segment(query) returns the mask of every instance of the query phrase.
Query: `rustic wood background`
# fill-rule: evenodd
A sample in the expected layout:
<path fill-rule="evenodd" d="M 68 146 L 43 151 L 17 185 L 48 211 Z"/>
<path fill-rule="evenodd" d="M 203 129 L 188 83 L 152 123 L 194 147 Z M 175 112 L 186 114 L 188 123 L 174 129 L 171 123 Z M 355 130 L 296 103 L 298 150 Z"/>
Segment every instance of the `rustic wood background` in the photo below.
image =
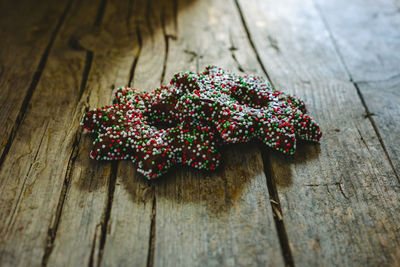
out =
<path fill-rule="evenodd" d="M 0 5 L 0 253 L 0 266 L 254 266 L 400 266 L 400 2 L 396 0 L 281 0 L 148 0 L 61 0 L 55 1 L 1 0 Z M 208 64 L 215 64 L 237 72 L 256 73 L 268 79 L 278 88 L 298 95 L 306 101 L 311 115 L 320 122 L 324 135 L 320 145 L 302 143 L 294 157 L 284 157 L 256 144 L 234 146 L 226 149 L 224 166 L 214 173 L 207 174 L 186 168 L 179 169 L 154 182 L 148 182 L 137 174 L 129 162 L 104 163 L 89 160 L 91 139 L 78 125 L 85 110 L 110 103 L 113 88 L 128 85 L 151 91 L 179 71 L 188 70 L 198 71 Z"/>

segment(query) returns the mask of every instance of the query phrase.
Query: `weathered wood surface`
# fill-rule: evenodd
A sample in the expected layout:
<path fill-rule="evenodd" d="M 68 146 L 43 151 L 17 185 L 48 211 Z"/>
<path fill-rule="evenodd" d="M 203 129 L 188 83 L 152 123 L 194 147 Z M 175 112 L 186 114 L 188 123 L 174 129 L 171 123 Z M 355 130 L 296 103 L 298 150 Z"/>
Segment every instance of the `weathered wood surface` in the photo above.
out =
<path fill-rule="evenodd" d="M 295 1 L 240 1 L 240 6 L 256 48 L 265 67 L 273 83 L 279 88 L 284 88 L 297 94 L 304 98 L 312 115 L 321 123 L 324 135 L 320 146 L 303 145 L 291 160 L 273 154 L 270 160 L 270 171 L 274 178 L 276 184 L 291 251 L 295 263 L 301 266 L 322 265 L 364 266 L 369 265 L 398 265 L 400 256 L 399 244 L 400 240 L 399 226 L 400 216 L 400 190 L 399 183 L 371 124 L 365 117 L 365 111 L 354 84 L 348 80 L 347 73 L 336 52 L 328 31 L 312 1 L 302 1 L 301 5 Z"/>
<path fill-rule="evenodd" d="M 368 114 L 370 119 L 374 123 L 387 152 L 397 176 L 400 182 L 399 174 L 400 172 L 400 142 L 399 138 L 400 134 L 400 76 L 386 81 L 371 82 L 357 82 L 357 86 L 362 94 L 363 97 L 368 108 Z"/>
<path fill-rule="evenodd" d="M 399 8 L 393 0 L 379 0 L 375 1 L 369 0 L 364 1 L 358 0 L 346 1 L 342 0 L 331 2 L 316 0 L 316 6 L 339 53 L 351 77 L 354 82 L 367 81 L 383 81 L 395 78 L 400 75 L 399 65 L 400 57 L 399 49 L 400 41 L 400 15 Z M 364 30 L 360 30 L 362 26 Z"/>
<path fill-rule="evenodd" d="M 73 162 L 76 155 L 77 134 L 79 130 L 79 119 L 84 109 L 84 105 L 79 101 L 85 82 L 87 73 L 85 63 L 87 52 L 71 45 L 71 37 L 84 27 L 90 27 L 95 23 L 101 1 L 80 1 L 73 3 L 49 54 L 46 66 L 35 89 L 21 124 L 0 171 L 1 202 L 0 213 L 2 223 L 0 229 L 2 239 L 0 245 L 2 264 L 16 266 L 32 265 L 34 266 L 42 264 L 51 248 L 58 224 L 60 212 L 69 187 L 70 174 L 74 166 Z"/>
<path fill-rule="evenodd" d="M 397 48 L 399 41 L 399 14 L 394 2 L 379 0 L 375 7 L 357 0 L 332 2 L 320 1 L 211 1 L 123 0 L 119 1 L 85 0 L 53 3 L 16 1 L 0 3 L 0 32 L 4 37 L 0 41 L 0 121 L 4 125 L 1 133 L 0 162 L 0 266 L 94 266 L 173 266 L 322 265 L 377 266 L 400 265 L 400 187 L 396 171 L 399 167 L 399 128 Z M 99 163 L 88 158 L 92 138 L 78 126 L 84 110 L 110 103 L 113 88 L 130 84 L 142 90 L 153 90 L 177 71 L 188 70 L 198 71 L 208 64 L 217 64 L 237 72 L 257 73 L 268 77 L 277 87 L 297 94 L 306 100 L 311 114 L 321 123 L 324 134 L 321 145 L 300 144 L 298 153 L 292 158 L 282 157 L 254 144 L 230 147 L 224 153 L 225 164 L 215 173 L 203 173 L 187 168 L 176 169 L 158 181 L 149 183 L 137 174 L 129 162 Z"/>
<path fill-rule="evenodd" d="M 0 132 L 0 163 L 5 159 L 3 154 L 9 147 L 29 102 L 31 95 L 35 88 L 47 61 L 48 53 L 53 44 L 54 38 L 59 30 L 69 9 L 70 3 L 65 0 L 50 2 L 45 0 L 35 1 L 21 1 L 5 0 L 0 2 L 0 73 L 0 124 L 3 128 Z"/>
<path fill-rule="evenodd" d="M 400 134 L 400 100 L 399 96 L 400 80 L 400 15 L 399 6 L 390 0 L 370 1 L 337 1 L 333 4 L 326 1 L 317 1 L 317 5 L 330 33 L 332 39 L 351 80 L 357 87 L 365 103 L 369 118 L 375 124 L 375 129 L 380 136 L 398 177 L 400 170 L 400 142 L 398 138 Z M 367 30 L 359 31 L 360 24 Z"/>
<path fill-rule="evenodd" d="M 151 204 L 146 206 L 146 198 L 147 186 L 143 180 L 134 175 L 132 165 L 124 163 L 117 175 L 117 164 L 99 163 L 89 159 L 88 154 L 92 145 L 92 139 L 89 134 L 84 133 L 80 137 L 81 141 L 77 146 L 78 151 L 70 177 L 69 186 L 58 228 L 54 241 L 54 248 L 49 254 L 48 265 L 80 266 L 97 265 L 101 263 L 105 251 L 113 255 L 113 264 L 124 265 L 134 262 L 138 265 L 145 265 L 149 234 L 150 222 Z M 74 36 L 77 47 L 81 47 L 90 53 L 91 67 L 87 74 L 87 80 L 81 100 L 91 108 L 111 103 L 112 90 L 115 85 L 125 86 L 131 82 L 132 76 L 131 68 L 141 47 L 136 32 L 136 21 L 140 19 L 140 14 L 145 15 L 138 5 L 133 5 L 131 1 L 118 1 L 118 3 L 111 2 L 101 3 L 97 12 L 92 15 L 93 25 Z M 123 229 L 123 235 L 110 235 L 111 241 L 106 235 L 122 225 Z M 122 210 L 122 214 L 118 216 L 110 215 L 111 204 L 115 210 Z M 129 261 L 122 261 L 119 253 L 129 256 Z M 127 221 L 126 213 L 136 215 L 131 220 Z M 102 14 L 98 12 L 105 12 L 100 23 L 95 18 Z M 113 249 L 104 249 L 107 240 Z M 74 120 L 79 120 L 83 113 L 79 113 Z M 108 265 L 107 256 L 103 265 Z M 64 251 L 71 251 L 67 255 Z"/>
<path fill-rule="evenodd" d="M 153 213 L 153 204 L 154 190 L 152 186 L 136 173 L 130 162 L 120 162 L 118 170 L 115 188 L 103 256 L 102 265 L 107 266 L 148 266 L 150 249 L 151 225 Z M 165 44 L 160 13 L 163 7 L 160 2 L 152 0 L 146 3 L 142 1 L 135 1 L 132 7 L 130 20 L 132 33 L 136 38 L 139 46 L 132 64 L 132 86 L 141 90 L 152 90 L 160 86 L 163 70 L 163 63 L 165 56 Z"/>
<path fill-rule="evenodd" d="M 256 147 L 237 149 L 227 152 L 225 167 L 215 174 L 205 175 L 188 169 L 173 172 L 163 179 L 153 183 L 154 197 L 152 232 L 149 255 L 144 253 L 142 258 L 148 258 L 148 263 L 158 266 L 188 266 L 204 264 L 209 265 L 240 265 L 257 264 L 282 265 L 283 261 L 269 201 L 261 157 Z M 204 1 L 178 2 L 179 11 L 175 28 L 174 10 L 171 6 L 163 8 L 163 2 L 151 1 L 150 5 L 155 18 L 159 17 L 157 30 L 157 21 L 150 20 L 153 33 L 152 40 L 144 38 L 135 76 L 135 87 L 147 89 L 150 84 L 148 80 L 158 81 L 159 68 L 154 69 L 150 72 L 138 72 L 142 68 L 150 69 L 149 62 L 156 62 L 154 52 L 159 58 L 165 58 L 165 77 L 170 77 L 179 70 L 195 70 L 213 62 L 217 56 L 225 66 L 237 70 L 230 48 L 234 46 L 232 39 L 236 41 L 238 46 L 249 55 L 243 65 L 257 64 L 241 27 L 239 32 L 233 28 L 229 27 L 229 23 L 236 23 L 240 21 L 227 21 L 223 24 L 218 9 L 225 7 L 223 2 Z M 113 210 L 111 218 L 126 216 L 126 220 L 138 218 L 134 212 L 128 217 L 123 209 Z M 120 227 L 116 229 L 111 229 L 111 234 L 123 236 L 126 228 Z M 120 239 L 120 244 L 135 241 Z M 111 249 L 107 252 L 111 256 L 116 254 Z M 157 49 L 145 51 L 155 45 Z M 157 54 L 157 50 L 164 52 L 168 54 Z M 128 255 L 118 255 L 123 259 Z M 232 10 L 232 4 L 226 12 Z M 203 25 L 195 31 L 197 25 Z"/>

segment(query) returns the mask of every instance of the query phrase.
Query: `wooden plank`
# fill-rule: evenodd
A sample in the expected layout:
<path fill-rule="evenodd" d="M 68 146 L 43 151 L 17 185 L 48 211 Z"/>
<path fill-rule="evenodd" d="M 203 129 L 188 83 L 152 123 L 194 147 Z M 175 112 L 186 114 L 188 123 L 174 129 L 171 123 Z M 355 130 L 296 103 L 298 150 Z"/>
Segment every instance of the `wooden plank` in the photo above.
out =
<path fill-rule="evenodd" d="M 138 175 L 130 162 L 121 162 L 119 166 L 114 196 L 112 203 L 113 204 L 106 234 L 107 238 L 103 249 L 102 266 L 128 266 L 132 265 L 139 266 L 146 266 L 148 257 L 152 207 L 153 192 L 143 177 Z"/>
<path fill-rule="evenodd" d="M 149 246 L 149 241 L 151 232 L 152 204 L 153 206 L 154 188 L 141 175 L 137 174 L 131 162 L 122 162 L 119 165 L 115 190 L 109 224 L 107 231 L 107 237 L 104 248 L 102 265 L 107 266 L 127 266 L 131 265 L 140 266 L 147 266 L 148 262 Z M 153 0 L 145 2 L 137 1 L 134 6 L 135 15 L 132 19 L 134 33 L 140 41 L 141 48 L 134 61 L 135 66 L 132 86 L 142 91 L 150 91 L 160 86 L 160 82 L 162 77 L 165 54 L 165 43 L 161 18 L 161 11 L 163 7 L 158 1 Z"/>
<path fill-rule="evenodd" d="M 399 48 L 400 44 L 400 16 L 399 7 L 389 0 L 371 1 L 338 1 L 334 4 L 323 1 L 318 1 L 317 5 L 323 17 L 338 50 L 353 82 L 356 83 L 362 95 L 369 113 L 374 115 L 370 118 L 376 125 L 376 129 L 379 133 L 390 158 L 398 175 L 400 171 L 400 141 L 396 138 L 400 135 L 399 100 L 398 92 L 400 77 L 400 70 L 399 66 L 400 58 Z M 359 30 L 361 25 L 364 30 Z"/>
<path fill-rule="evenodd" d="M 225 164 L 217 172 L 204 174 L 188 168 L 180 169 L 161 179 L 155 186 L 155 223 L 151 242 L 154 246 L 154 258 L 149 259 L 156 266 L 217 266 L 268 265 L 279 266 L 284 264 L 270 204 L 268 190 L 264 173 L 261 155 L 257 146 L 253 144 L 228 148 L 224 156 Z M 200 71 L 208 64 L 217 63 L 224 67 L 235 71 L 242 70 L 256 73 L 257 63 L 249 46 L 238 16 L 231 1 L 192 1 L 189 5 L 183 1 L 178 2 L 177 32 L 166 33 L 177 36 L 176 40 L 170 39 L 167 65 L 165 77 L 170 77 L 178 71 Z M 240 64 L 236 55 L 242 55 Z"/>
<path fill-rule="evenodd" d="M 270 168 L 276 184 L 291 251 L 296 265 L 300 266 L 321 265 L 367 266 L 386 265 L 398 265 L 400 256 L 399 212 L 400 190 L 399 184 L 369 120 L 364 118 L 365 111 L 353 84 L 346 79 L 347 74 L 341 63 L 322 20 L 311 1 L 302 1 L 301 5 L 296 1 L 253 1 L 239 1 L 250 36 L 269 75 L 277 88 L 281 88 L 295 93 L 305 100 L 311 113 L 320 123 L 324 134 L 320 146 L 308 144 L 300 145 L 297 154 L 291 159 L 272 154 Z"/>
<path fill-rule="evenodd" d="M 0 165 L 10 145 L 27 106 L 29 100 L 40 76 L 47 59 L 47 55 L 52 46 L 53 40 L 57 34 L 59 27 L 62 23 L 69 6 L 66 0 L 51 2 L 45 0 L 35 1 L 8 1 L 0 1 L 0 31 L 2 38 L 0 38 L 0 123 L 2 126 L 2 131 L 0 131 Z"/>
<path fill-rule="evenodd" d="M 64 23 L 49 55 L 46 66 L 35 90 L 10 150 L 0 171 L 0 189 L 1 193 L 0 220 L 0 230 L 1 236 L 0 245 L 1 265 L 22 266 L 36 266 L 41 265 L 51 247 L 58 225 L 59 218 L 69 186 L 70 171 L 74 164 L 78 140 L 76 135 L 79 131 L 79 120 L 84 108 L 83 101 L 79 101 L 85 85 L 91 61 L 86 51 L 74 45 L 71 41 L 82 29 L 89 28 L 97 21 L 102 10 L 100 1 L 77 1 L 72 4 L 70 12 Z"/>
<path fill-rule="evenodd" d="M 117 181 L 113 201 L 113 206 L 111 211 L 109 227 L 105 244 L 102 264 L 106 266 L 123 265 L 129 265 L 133 263 L 137 266 L 151 266 L 153 253 L 149 246 L 150 235 L 152 230 L 150 220 L 154 214 L 153 202 L 155 184 L 145 182 L 144 178 L 136 173 L 130 162 L 122 162 L 118 170 Z M 151 0 L 144 4 L 138 0 L 135 8 L 136 12 L 137 34 L 142 43 L 141 48 L 134 64 L 136 64 L 133 82 L 134 87 L 142 91 L 150 91 L 159 86 L 165 72 L 165 61 L 168 55 L 167 46 L 168 39 L 173 37 L 168 31 L 174 28 L 174 17 L 163 10 L 174 10 L 174 4 L 165 1 Z M 147 226 L 143 221 L 148 221 Z M 181 6 L 181 11 L 185 8 Z"/>
<path fill-rule="evenodd" d="M 372 82 L 358 82 L 357 85 L 360 90 L 368 108 L 368 111 L 372 118 L 370 117 L 375 124 L 395 170 L 398 177 L 400 172 L 400 143 L 399 139 L 400 133 L 400 110 L 399 106 L 400 100 L 400 76 L 386 81 Z"/>
<path fill-rule="evenodd" d="M 316 5 L 329 30 L 332 38 L 349 72 L 351 77 L 354 82 L 365 81 L 378 81 L 387 80 L 398 77 L 400 73 L 399 65 L 400 57 L 399 49 L 400 45 L 400 16 L 399 7 L 395 5 L 394 0 L 381 0 L 377 1 L 367 0 L 366 1 L 358 0 L 347 1 L 341 0 L 332 3 L 316 0 Z"/>
<path fill-rule="evenodd" d="M 78 266 L 99 265 L 127 265 L 132 262 L 141 265 L 146 264 L 146 256 L 149 236 L 151 205 L 150 197 L 146 197 L 147 187 L 142 178 L 135 175 L 132 164 L 128 162 L 121 163 L 117 175 L 115 167 L 111 168 L 111 163 L 98 162 L 89 159 L 89 152 L 92 146 L 92 139 L 90 134 L 83 134 L 78 153 L 71 175 L 71 185 L 68 191 L 54 244 L 54 248 L 49 256 L 48 265 Z M 93 108 L 111 103 L 112 90 L 113 86 L 126 86 L 134 73 L 131 68 L 138 55 L 141 46 L 136 33 L 136 22 L 144 13 L 139 3 L 130 1 L 118 1 L 118 3 L 108 2 L 105 8 L 105 13 L 100 27 L 90 29 L 79 36 L 78 44 L 93 53 L 93 62 L 88 76 L 87 89 L 81 99 L 88 99 L 88 105 Z M 81 118 L 82 113 L 78 113 L 77 121 Z"/>

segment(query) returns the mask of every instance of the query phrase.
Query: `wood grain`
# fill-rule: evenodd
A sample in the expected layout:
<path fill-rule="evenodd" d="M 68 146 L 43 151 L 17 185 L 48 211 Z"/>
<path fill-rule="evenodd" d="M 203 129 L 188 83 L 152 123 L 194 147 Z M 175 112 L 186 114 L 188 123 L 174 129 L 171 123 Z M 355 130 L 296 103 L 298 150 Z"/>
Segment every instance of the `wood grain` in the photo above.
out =
<path fill-rule="evenodd" d="M 28 103 L 40 77 L 55 38 L 69 8 L 69 1 L 63 0 L 49 3 L 45 0 L 35 1 L 12 1 L 6 0 L 0 2 L 0 36 L 0 78 L 0 119 L 0 124 L 3 128 L 0 132 L 0 164 L 2 163 L 7 152 L 15 136 L 15 133 L 26 110 Z"/>
<path fill-rule="evenodd" d="M 329 34 L 317 10 L 311 1 L 277 1 L 239 1 L 252 40 L 268 73 L 276 87 L 296 93 L 306 101 L 310 112 L 320 123 L 324 134 L 320 146 L 309 144 L 300 145 L 298 152 L 291 160 L 274 154 L 270 160 L 270 173 L 274 176 L 290 245 L 295 264 L 300 266 L 319 265 L 372 266 L 381 265 L 398 265 L 400 256 L 399 247 L 400 239 L 399 230 L 399 183 L 387 159 L 370 121 L 364 117 L 365 110 L 354 86 L 346 77 L 346 72 L 335 49 Z"/>
<path fill-rule="evenodd" d="M 99 162 L 89 159 L 89 152 L 92 146 L 92 139 L 90 134 L 84 132 L 77 156 L 71 173 L 70 184 L 54 242 L 54 247 L 49 257 L 48 265 L 80 266 L 93 265 L 126 265 L 130 262 L 147 262 L 143 254 L 147 253 L 149 233 L 151 205 L 146 209 L 146 196 L 147 188 L 142 179 L 138 179 L 130 163 L 124 162 L 117 175 L 116 164 L 112 167 L 110 163 Z M 88 28 L 77 36 L 76 44 L 93 54 L 93 58 L 86 87 L 82 96 L 82 100 L 87 100 L 87 105 L 93 108 L 111 103 L 112 88 L 116 86 L 123 86 L 128 85 L 131 75 L 131 67 L 138 54 L 140 46 L 136 33 L 136 23 L 139 12 L 138 7 L 130 1 L 118 1 L 118 4 L 109 1 L 104 7 L 104 17 L 100 25 Z M 134 215 L 134 219 L 127 221 L 130 214 Z M 76 120 L 81 119 L 82 113 L 78 113 Z M 118 210 L 120 214 L 115 215 L 111 211 Z M 118 231 L 119 227 L 123 227 L 122 232 Z"/>
<path fill-rule="evenodd" d="M 399 106 L 400 100 L 400 76 L 386 81 L 372 82 L 358 82 L 357 85 L 365 101 L 371 121 L 374 122 L 391 161 L 398 178 L 399 180 L 400 166 L 400 143 L 399 139 L 400 133 L 400 110 Z"/>
<path fill-rule="evenodd" d="M 33 94 L 14 141 L 0 171 L 0 189 L 1 193 L 0 222 L 1 239 L 0 244 L 1 265 L 20 266 L 40 266 L 49 248 L 58 224 L 59 215 L 62 210 L 62 204 L 68 191 L 69 178 L 73 160 L 76 155 L 76 135 L 79 128 L 78 114 L 82 114 L 84 107 L 83 102 L 79 102 L 81 88 L 85 82 L 85 62 L 87 58 L 87 52 L 71 45 L 71 37 L 78 33 L 82 28 L 92 26 L 99 11 L 100 2 L 86 1 L 81 1 L 72 3 L 71 9 L 55 41 L 40 80 Z"/>
<path fill-rule="evenodd" d="M 369 117 L 379 135 L 398 176 L 400 171 L 400 142 L 397 138 L 400 134 L 399 105 L 399 96 L 397 92 L 400 85 L 400 70 L 399 66 L 400 58 L 399 48 L 400 44 L 400 16 L 399 7 L 389 0 L 371 1 L 355 1 L 337 1 L 334 5 L 325 1 L 317 1 L 317 6 L 330 32 L 331 37 L 351 79 L 356 85 L 364 101 Z M 364 30 L 360 31 L 360 25 L 363 25 Z"/>
<path fill-rule="evenodd" d="M 400 266 L 400 182 L 398 177 L 400 148 L 398 138 L 400 133 L 398 48 L 400 44 L 398 1 L 382 0 L 351 1 L 289 0 L 280 1 L 264 0 L 194 0 L 48 1 L 0 0 L 0 122 L 3 127 L 0 136 L 0 266 L 218 266 L 283 266 L 343 266 Z M 91 161 L 88 156 L 92 143 L 91 136 L 78 125 L 85 110 L 110 103 L 113 88 L 129 84 L 143 91 L 149 91 L 168 81 L 174 73 L 187 70 L 200 71 L 209 63 L 239 72 L 256 73 L 270 79 L 278 89 L 298 94 L 307 103 L 311 115 L 320 122 L 324 134 L 321 144 L 300 143 L 295 157 L 284 157 L 258 144 L 235 145 L 224 149 L 224 163 L 217 171 L 207 173 L 184 167 L 177 168 L 158 180 L 149 182 L 137 174 L 131 162 L 110 163 Z"/>
<path fill-rule="evenodd" d="M 382 0 L 376 1 L 368 0 L 364 1 L 358 0 L 346 1 L 342 0 L 330 2 L 315 0 L 317 8 L 342 59 L 351 77 L 354 82 L 367 81 L 383 81 L 392 79 L 400 76 L 400 71 L 399 67 L 400 55 L 398 51 L 400 46 L 400 16 L 399 7 L 395 4 L 393 0 Z"/>
<path fill-rule="evenodd" d="M 116 186 L 110 218 L 110 222 L 107 231 L 107 239 L 105 244 L 102 265 L 107 266 L 148 266 L 148 260 L 150 251 L 151 223 L 153 212 L 153 207 L 154 189 L 151 184 L 146 181 L 144 177 L 136 173 L 132 163 L 128 162 L 123 162 L 118 169 Z M 165 55 L 165 43 L 162 25 L 161 11 L 163 8 L 163 2 L 151 0 L 146 2 L 140 1 L 136 1 L 133 7 L 134 15 L 131 19 L 135 29 L 134 34 L 140 39 L 140 51 L 136 54 L 135 61 L 135 67 L 132 85 L 140 91 L 150 91 L 160 86 L 164 63 Z"/>
<path fill-rule="evenodd" d="M 256 145 L 244 145 L 228 148 L 224 156 L 225 163 L 217 172 L 207 174 L 186 168 L 169 174 L 155 185 L 156 195 L 154 249 L 154 266 L 211 266 L 284 265 L 271 208 L 261 155 Z M 189 70 L 200 71 L 208 64 L 217 64 L 235 71 L 242 70 L 257 72 L 257 63 L 247 41 L 246 35 L 240 25 L 240 21 L 232 2 L 218 1 L 195 1 L 183 11 L 178 13 L 177 22 L 178 32 L 170 35 L 176 35 L 176 40 L 170 40 L 168 58 L 165 77 L 170 77 L 176 72 Z M 182 5 L 185 1 L 179 1 L 178 6 Z"/>

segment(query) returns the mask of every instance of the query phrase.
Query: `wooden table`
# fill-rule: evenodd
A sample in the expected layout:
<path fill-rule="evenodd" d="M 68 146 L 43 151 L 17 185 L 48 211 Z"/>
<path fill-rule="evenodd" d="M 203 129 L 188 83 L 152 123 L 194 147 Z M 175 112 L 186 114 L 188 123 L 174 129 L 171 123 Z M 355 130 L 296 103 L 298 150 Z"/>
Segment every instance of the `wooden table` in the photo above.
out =
<path fill-rule="evenodd" d="M 0 4 L 0 191 L 0 266 L 249 266 L 336 266 L 400 266 L 400 2 L 396 0 L 283 0 L 197 0 L 185 1 L 147 0 L 62 0 L 54 1 L 2 0 Z M 256 73 L 270 80 L 279 89 L 296 94 L 305 100 L 312 116 L 320 123 L 324 134 L 320 144 L 301 143 L 294 157 L 285 157 L 257 144 L 241 145 L 227 148 L 224 156 L 225 164 L 215 173 L 206 174 L 187 168 L 177 170 L 156 181 L 148 182 L 136 172 L 129 162 L 106 163 L 89 160 L 92 139 L 78 124 L 85 110 L 110 103 L 113 88 L 128 85 L 145 90 L 151 90 L 168 81 L 174 73 L 186 70 L 199 71 L 208 64 L 215 64 L 237 72 Z"/>

